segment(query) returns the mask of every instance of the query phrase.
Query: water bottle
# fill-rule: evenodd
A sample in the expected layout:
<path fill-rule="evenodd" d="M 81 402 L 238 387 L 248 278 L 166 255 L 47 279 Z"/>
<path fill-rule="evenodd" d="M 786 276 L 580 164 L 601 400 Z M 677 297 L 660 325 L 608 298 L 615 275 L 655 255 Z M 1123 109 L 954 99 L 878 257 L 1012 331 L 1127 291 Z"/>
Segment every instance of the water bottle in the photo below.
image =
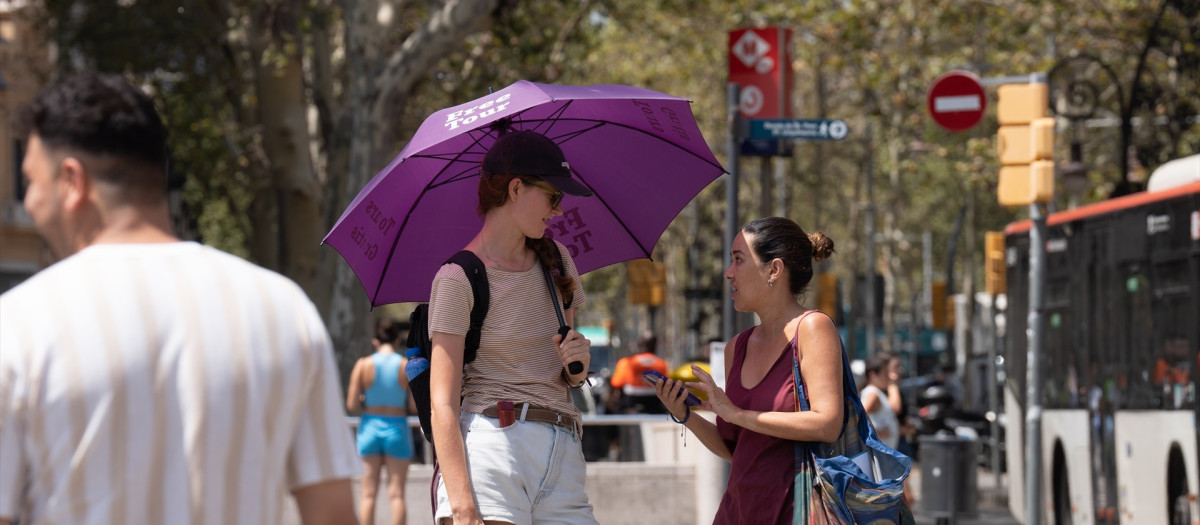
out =
<path fill-rule="evenodd" d="M 404 370 L 409 383 L 409 390 L 417 407 L 418 417 L 424 437 L 432 444 L 431 413 L 429 387 L 429 376 L 430 362 L 423 354 L 422 349 L 418 347 L 407 349 L 405 355 L 408 360 Z"/>

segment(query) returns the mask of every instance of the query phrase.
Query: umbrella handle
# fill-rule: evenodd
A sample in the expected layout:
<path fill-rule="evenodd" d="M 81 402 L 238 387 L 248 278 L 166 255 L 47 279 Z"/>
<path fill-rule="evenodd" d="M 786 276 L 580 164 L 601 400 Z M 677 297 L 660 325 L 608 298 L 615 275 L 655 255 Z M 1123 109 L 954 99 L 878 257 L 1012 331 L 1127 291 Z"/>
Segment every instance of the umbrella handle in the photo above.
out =
<path fill-rule="evenodd" d="M 583 372 L 583 365 L 581 361 L 574 361 L 568 364 L 568 370 L 571 375 L 574 375 Z M 564 338 L 565 338 L 567 333 L 572 329 L 568 326 L 561 324 L 558 334 Z"/>
<path fill-rule="evenodd" d="M 560 327 L 557 333 L 564 339 L 572 328 L 566 324 L 562 310 L 562 306 L 558 298 L 556 288 L 554 285 L 549 269 L 543 264 L 543 274 L 549 289 L 552 300 Z M 583 372 L 583 365 L 581 361 L 574 361 L 568 364 L 568 371 L 572 376 Z"/>

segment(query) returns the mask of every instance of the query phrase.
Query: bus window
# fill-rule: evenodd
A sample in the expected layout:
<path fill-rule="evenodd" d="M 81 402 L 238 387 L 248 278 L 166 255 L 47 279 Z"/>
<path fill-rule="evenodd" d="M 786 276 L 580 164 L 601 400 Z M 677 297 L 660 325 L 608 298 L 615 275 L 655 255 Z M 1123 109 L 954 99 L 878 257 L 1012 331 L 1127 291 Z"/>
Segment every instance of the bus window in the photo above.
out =
<path fill-rule="evenodd" d="M 1152 383 L 1153 370 L 1157 353 L 1154 349 L 1154 318 L 1152 309 L 1150 280 L 1141 266 L 1135 264 L 1127 267 L 1123 279 L 1118 285 L 1125 288 L 1120 307 L 1123 311 L 1120 320 L 1124 333 L 1118 349 L 1120 366 L 1117 371 L 1117 381 L 1120 392 L 1118 409 L 1161 409 L 1161 398 L 1160 389 Z"/>
<path fill-rule="evenodd" d="M 1153 304 L 1154 319 L 1156 325 L 1154 347 L 1156 355 L 1151 381 L 1159 391 L 1161 407 L 1168 409 L 1189 409 L 1195 403 L 1195 373 L 1193 356 L 1197 349 L 1189 343 L 1188 334 L 1194 322 L 1187 322 L 1191 314 L 1189 306 L 1190 296 L 1189 268 L 1187 260 L 1178 260 L 1156 265 Z"/>
<path fill-rule="evenodd" d="M 1075 362 L 1076 346 L 1073 339 L 1074 328 L 1077 324 L 1070 295 L 1072 288 L 1069 275 L 1055 275 L 1047 279 L 1043 326 L 1045 331 L 1044 346 L 1044 384 L 1043 395 L 1046 408 L 1064 408 L 1078 406 L 1078 375 Z"/>

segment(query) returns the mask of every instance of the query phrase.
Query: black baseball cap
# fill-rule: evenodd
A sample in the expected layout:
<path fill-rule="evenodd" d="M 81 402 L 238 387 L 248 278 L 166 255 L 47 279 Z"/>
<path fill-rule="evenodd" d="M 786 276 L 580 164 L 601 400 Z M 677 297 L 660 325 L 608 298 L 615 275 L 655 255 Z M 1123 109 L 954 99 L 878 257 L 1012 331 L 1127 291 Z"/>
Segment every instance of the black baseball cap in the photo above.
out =
<path fill-rule="evenodd" d="M 580 182 L 572 178 L 570 167 L 560 147 L 546 136 L 531 130 L 522 130 L 507 133 L 501 136 L 483 157 L 482 170 L 484 176 L 499 174 L 521 175 L 538 177 L 564 193 L 575 196 L 592 196 L 592 191 Z"/>

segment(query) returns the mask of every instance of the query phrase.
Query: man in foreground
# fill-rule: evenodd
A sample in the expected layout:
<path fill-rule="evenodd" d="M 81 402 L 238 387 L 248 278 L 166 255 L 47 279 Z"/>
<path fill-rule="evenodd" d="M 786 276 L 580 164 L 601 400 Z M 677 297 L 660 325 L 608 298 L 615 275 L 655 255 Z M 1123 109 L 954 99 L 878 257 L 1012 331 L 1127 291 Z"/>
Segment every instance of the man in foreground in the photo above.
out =
<path fill-rule="evenodd" d="M 294 494 L 304 523 L 355 523 L 350 478 L 358 474 L 358 462 L 340 406 L 340 390 L 330 342 L 316 309 L 294 282 L 218 250 L 177 239 L 171 229 L 166 198 L 166 131 L 149 97 L 117 77 L 89 74 L 71 78 L 39 94 L 20 116 L 18 135 L 29 139 L 22 171 L 28 186 L 24 207 L 56 256 L 64 258 L 0 298 L 0 525 L 104 523 L 263 524 L 280 522 L 287 492 Z"/>

